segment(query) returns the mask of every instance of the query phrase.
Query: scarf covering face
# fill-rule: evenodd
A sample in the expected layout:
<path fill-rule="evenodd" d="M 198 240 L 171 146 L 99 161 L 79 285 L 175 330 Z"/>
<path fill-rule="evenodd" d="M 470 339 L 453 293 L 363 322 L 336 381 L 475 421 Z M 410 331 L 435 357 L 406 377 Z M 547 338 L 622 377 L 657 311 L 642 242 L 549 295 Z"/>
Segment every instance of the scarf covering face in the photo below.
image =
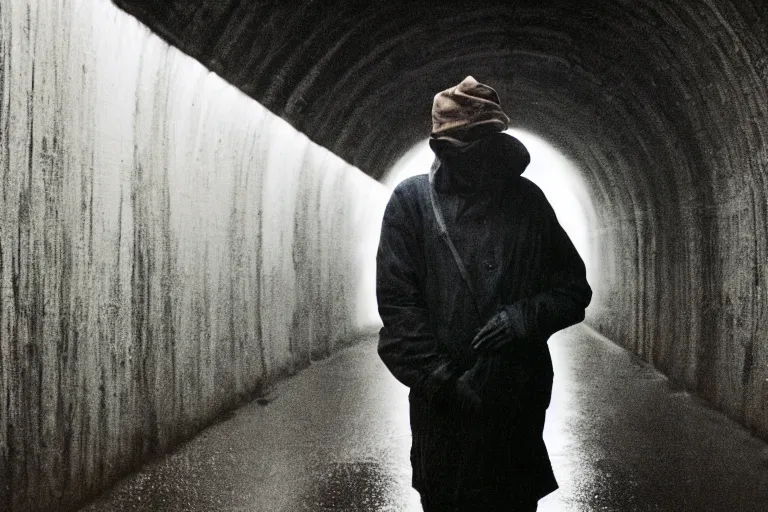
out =
<path fill-rule="evenodd" d="M 508 181 L 521 175 L 529 164 L 531 159 L 527 148 L 516 138 L 506 133 L 494 133 L 470 142 L 462 142 L 449 137 L 431 138 L 429 144 L 436 157 L 430 172 L 436 191 L 464 195 L 471 195 L 475 193 L 502 190 Z"/>
<path fill-rule="evenodd" d="M 432 137 L 448 137 L 467 142 L 491 133 L 502 132 L 508 128 L 509 118 L 502 110 L 497 92 L 489 86 L 478 82 L 471 76 L 467 76 L 460 84 L 445 90 L 434 96 L 432 114 Z"/>

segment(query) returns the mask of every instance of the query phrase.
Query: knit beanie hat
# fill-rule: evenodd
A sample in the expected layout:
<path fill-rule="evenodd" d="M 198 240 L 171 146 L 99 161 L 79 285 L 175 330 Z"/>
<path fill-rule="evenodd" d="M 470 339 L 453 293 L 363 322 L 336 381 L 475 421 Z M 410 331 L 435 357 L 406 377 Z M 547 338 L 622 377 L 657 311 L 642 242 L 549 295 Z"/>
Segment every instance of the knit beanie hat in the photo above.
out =
<path fill-rule="evenodd" d="M 497 92 L 489 86 L 476 81 L 472 76 L 468 76 L 459 84 L 435 95 L 432 110 L 432 137 L 449 137 L 458 139 L 463 141 L 474 140 L 490 133 L 501 132 L 508 128 L 509 119 L 500 106 L 500 102 Z"/>

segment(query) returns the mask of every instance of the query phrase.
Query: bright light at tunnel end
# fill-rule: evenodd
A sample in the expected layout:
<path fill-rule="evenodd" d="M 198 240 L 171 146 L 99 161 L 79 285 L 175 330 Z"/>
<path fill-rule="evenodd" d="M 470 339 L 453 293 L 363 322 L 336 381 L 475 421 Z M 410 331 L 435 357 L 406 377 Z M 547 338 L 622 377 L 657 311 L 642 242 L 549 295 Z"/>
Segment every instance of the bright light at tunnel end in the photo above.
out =
<path fill-rule="evenodd" d="M 531 162 L 523 175 L 540 187 L 556 212 L 557 218 L 586 263 L 588 281 L 592 284 L 599 282 L 597 252 L 592 249 L 590 235 L 596 225 L 596 213 L 580 170 L 552 145 L 536 135 L 520 129 L 511 129 L 506 132 L 519 139 L 527 148 L 531 156 Z M 403 180 L 416 175 L 428 173 L 435 156 L 428 144 L 428 140 L 424 140 L 413 147 L 395 164 L 382 181 L 388 187 L 392 189 Z"/>

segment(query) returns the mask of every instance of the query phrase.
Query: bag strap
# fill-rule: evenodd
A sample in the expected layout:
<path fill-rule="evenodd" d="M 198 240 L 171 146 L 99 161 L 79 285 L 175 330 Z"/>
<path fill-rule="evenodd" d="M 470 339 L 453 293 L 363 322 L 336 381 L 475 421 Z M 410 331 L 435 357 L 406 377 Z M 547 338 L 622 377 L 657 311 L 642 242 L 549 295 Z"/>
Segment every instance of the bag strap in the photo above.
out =
<path fill-rule="evenodd" d="M 431 172 L 429 179 L 429 197 L 433 212 L 437 222 L 441 236 L 447 244 L 451 252 L 462 278 L 468 287 L 476 305 L 479 311 L 479 304 L 475 290 L 470 277 L 464 264 L 448 232 L 440 206 L 437 198 L 433 180 L 434 172 Z M 436 159 L 435 165 L 439 165 Z"/>

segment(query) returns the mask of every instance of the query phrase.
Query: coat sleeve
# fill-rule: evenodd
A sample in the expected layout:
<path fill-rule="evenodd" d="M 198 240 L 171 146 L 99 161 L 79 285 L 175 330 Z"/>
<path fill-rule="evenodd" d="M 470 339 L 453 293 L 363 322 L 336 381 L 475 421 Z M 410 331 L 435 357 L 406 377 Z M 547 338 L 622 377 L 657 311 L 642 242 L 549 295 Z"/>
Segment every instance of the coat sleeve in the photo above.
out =
<path fill-rule="evenodd" d="M 592 291 L 587 281 L 584 263 L 568 236 L 559 223 L 553 209 L 541 192 L 543 227 L 546 231 L 543 238 L 543 253 L 546 284 L 540 292 L 532 296 L 518 301 L 507 307 L 513 326 L 513 337 L 519 339 L 546 339 L 556 332 L 584 320 L 586 308 L 591 301 Z"/>
<path fill-rule="evenodd" d="M 399 186 L 393 193 L 385 209 L 376 261 L 376 290 L 379 313 L 383 323 L 379 336 L 378 354 L 391 373 L 404 385 L 429 393 L 445 389 L 448 383 L 458 377 L 448 353 L 440 347 L 431 327 L 429 311 L 425 300 L 424 281 L 425 265 L 420 239 L 423 235 L 417 231 L 421 224 L 414 221 L 414 215 L 403 196 L 402 190 Z"/>

